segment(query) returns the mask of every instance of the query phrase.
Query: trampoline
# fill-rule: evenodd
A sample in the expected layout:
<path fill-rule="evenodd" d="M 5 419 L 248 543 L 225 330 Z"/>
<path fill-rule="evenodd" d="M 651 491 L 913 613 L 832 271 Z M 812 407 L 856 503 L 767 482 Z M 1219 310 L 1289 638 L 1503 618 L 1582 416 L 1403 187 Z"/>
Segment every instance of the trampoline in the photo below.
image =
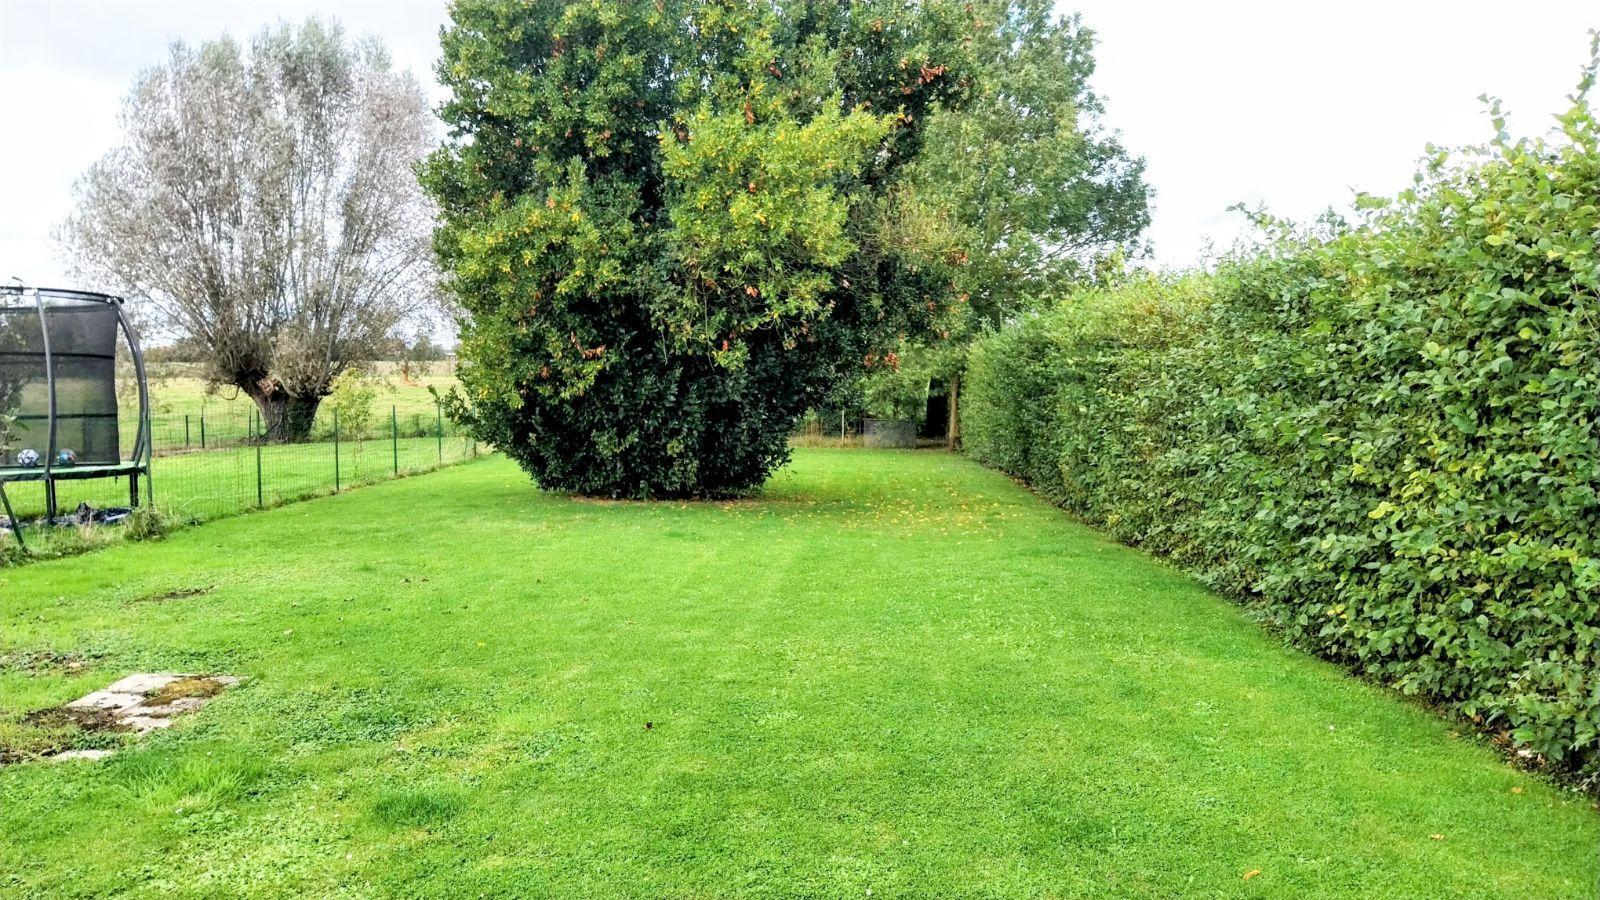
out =
<path fill-rule="evenodd" d="M 141 481 L 148 497 L 151 455 L 151 422 L 146 374 L 136 331 L 126 314 L 121 297 L 84 291 L 0 285 L 0 417 L 0 495 L 11 530 L 20 538 L 20 525 L 3 490 L 8 483 L 42 482 L 48 524 L 58 519 L 56 486 L 59 481 L 128 477 L 130 509 L 139 506 Z M 117 358 L 120 345 L 129 355 L 137 389 L 138 410 L 134 433 L 126 454 L 117 390 Z"/>

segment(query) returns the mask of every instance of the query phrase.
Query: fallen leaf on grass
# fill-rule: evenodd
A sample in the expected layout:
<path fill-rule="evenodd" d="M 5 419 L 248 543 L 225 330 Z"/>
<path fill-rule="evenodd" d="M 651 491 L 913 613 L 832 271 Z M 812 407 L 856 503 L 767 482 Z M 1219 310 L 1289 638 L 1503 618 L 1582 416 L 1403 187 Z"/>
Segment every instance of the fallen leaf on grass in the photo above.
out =
<path fill-rule="evenodd" d="M 1253 869 L 1243 874 L 1243 880 L 1247 881 L 1262 873 L 1260 869 Z"/>

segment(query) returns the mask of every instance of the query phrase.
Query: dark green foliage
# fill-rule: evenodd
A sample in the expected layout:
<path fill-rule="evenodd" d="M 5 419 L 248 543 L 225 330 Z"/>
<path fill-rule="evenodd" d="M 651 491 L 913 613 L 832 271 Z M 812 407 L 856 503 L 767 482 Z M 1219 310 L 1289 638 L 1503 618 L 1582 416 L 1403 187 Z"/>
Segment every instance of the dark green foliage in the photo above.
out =
<path fill-rule="evenodd" d="M 1224 264 L 1216 274 L 1090 291 L 985 340 L 973 355 L 963 422 L 968 449 L 1124 539 L 1169 555 L 1219 588 L 1249 598 L 1297 641 L 1404 691 L 1442 701 L 1561 766 L 1600 773 L 1600 175 L 1596 122 L 1581 96 L 1559 141 L 1498 142 L 1461 160 L 1438 154 L 1412 190 L 1391 201 L 1364 200 L 1365 222 L 1318 237 L 1285 238 L 1257 256 Z"/>
<path fill-rule="evenodd" d="M 1120 136 L 1103 124 L 1104 102 L 1091 88 L 1096 34 L 1076 16 L 1059 17 L 1051 0 L 987 0 L 973 4 L 974 14 L 994 23 L 973 41 L 978 62 L 972 99 L 960 110 L 937 116 L 930 126 L 928 151 L 915 162 L 917 184 L 930 200 L 946 205 L 955 239 L 968 259 L 960 269 L 959 283 L 968 300 L 951 326 L 959 344 L 979 330 L 996 326 L 1029 307 L 1050 290 L 1089 277 L 1092 262 L 1132 245 L 1148 225 L 1150 192 L 1144 180 L 1144 161 L 1122 147 Z M 947 361 L 959 368 L 959 355 Z"/>
<path fill-rule="evenodd" d="M 871 352 L 935 315 L 952 291 L 941 256 L 900 238 L 916 234 L 898 197 L 899 172 L 921 151 L 923 122 L 934 108 L 962 102 L 971 65 L 964 38 L 980 25 L 957 3 L 751 4 L 616 0 L 594 3 L 526 3 L 515 0 L 464 0 L 454 5 L 439 73 L 454 95 L 441 111 L 453 138 L 428 164 L 423 178 L 444 212 L 436 244 L 466 316 L 459 350 L 462 390 L 450 409 L 477 437 L 504 450 L 547 488 L 626 497 L 719 495 L 755 486 L 787 457 L 787 436 L 804 410 L 822 399 Z"/>

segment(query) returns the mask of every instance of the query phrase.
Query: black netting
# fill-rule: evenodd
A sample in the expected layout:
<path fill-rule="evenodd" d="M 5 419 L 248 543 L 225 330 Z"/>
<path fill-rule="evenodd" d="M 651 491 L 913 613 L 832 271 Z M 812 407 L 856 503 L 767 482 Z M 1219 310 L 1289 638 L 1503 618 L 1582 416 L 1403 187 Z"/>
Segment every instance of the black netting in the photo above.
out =
<path fill-rule="evenodd" d="M 78 464 L 115 463 L 121 460 L 115 387 L 115 357 L 120 326 L 115 308 L 106 302 L 46 297 L 44 311 L 55 378 L 55 451 L 72 450 Z M 0 466 L 25 465 L 31 450 L 41 466 L 50 449 L 49 418 L 50 382 L 39 310 L 31 294 L 0 299 L 0 412 L 15 418 L 7 449 L 0 459 Z"/>

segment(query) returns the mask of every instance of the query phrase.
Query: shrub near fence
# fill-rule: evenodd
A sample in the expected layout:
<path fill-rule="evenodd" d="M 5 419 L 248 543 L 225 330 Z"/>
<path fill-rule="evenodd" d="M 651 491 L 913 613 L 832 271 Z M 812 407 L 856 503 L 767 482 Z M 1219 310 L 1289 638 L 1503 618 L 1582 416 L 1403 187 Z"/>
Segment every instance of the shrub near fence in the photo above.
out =
<path fill-rule="evenodd" d="M 977 458 L 1027 480 L 1044 494 L 1132 543 L 1169 555 L 1217 588 L 1245 597 L 1298 642 L 1409 693 L 1439 700 L 1562 767 L 1600 775 L 1600 229 L 1600 153 L 1588 104 L 1565 116 L 1566 140 L 1497 144 L 1460 161 L 1437 158 L 1413 190 L 1385 203 L 1366 201 L 1362 224 L 1317 238 L 1285 239 L 1254 256 L 1225 263 L 1214 273 L 1088 291 L 982 341 L 972 354 L 962 420 L 967 449 Z"/>

